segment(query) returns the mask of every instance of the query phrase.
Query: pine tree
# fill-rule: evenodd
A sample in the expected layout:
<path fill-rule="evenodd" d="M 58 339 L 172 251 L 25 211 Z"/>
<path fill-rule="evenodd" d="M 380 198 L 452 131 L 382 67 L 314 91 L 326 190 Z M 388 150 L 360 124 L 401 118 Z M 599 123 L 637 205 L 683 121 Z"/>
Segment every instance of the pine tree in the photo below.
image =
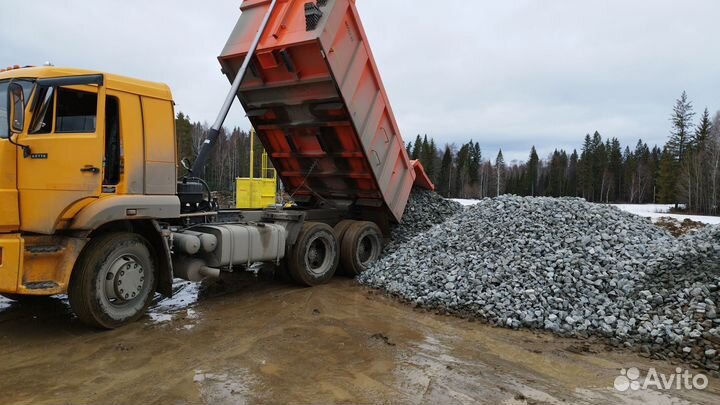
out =
<path fill-rule="evenodd" d="M 558 197 L 566 195 L 566 184 L 567 180 L 566 177 L 568 165 L 568 158 L 567 154 L 564 150 L 560 151 L 556 149 L 551 156 L 549 168 L 546 178 L 546 186 L 544 194 L 549 196 Z"/>
<path fill-rule="evenodd" d="M 592 193 L 591 201 L 601 202 L 603 199 L 603 195 L 607 185 L 607 172 L 606 172 L 608 160 L 607 159 L 607 150 L 598 131 L 596 131 L 593 136 L 592 141 L 593 146 L 592 167 L 594 189 Z"/>
<path fill-rule="evenodd" d="M 675 159 L 674 153 L 666 147 L 663 151 L 660 162 L 657 184 L 658 190 L 658 202 L 664 204 L 676 203 L 677 175 L 678 168 L 677 170 L 678 163 Z"/>
<path fill-rule="evenodd" d="M 413 160 L 417 160 L 420 158 L 422 150 L 423 142 L 422 144 L 422 139 L 418 133 L 411 154 L 411 159 Z"/>
<path fill-rule="evenodd" d="M 505 181 L 506 167 L 503 155 L 501 149 L 496 157 L 495 168 L 495 183 L 496 188 L 495 192 L 495 196 L 500 196 L 505 190 Z"/>
<path fill-rule="evenodd" d="M 586 134 L 582 149 L 582 154 L 579 163 L 579 177 L 578 179 L 581 196 L 589 201 L 593 200 L 594 181 L 592 161 L 595 152 L 592 140 L 589 134 Z"/>
<path fill-rule="evenodd" d="M 623 164 L 623 182 L 624 186 L 622 190 L 618 190 L 618 196 L 624 201 L 632 203 L 634 200 L 637 193 L 638 187 L 635 176 L 637 171 L 638 163 L 634 154 L 627 145 L 622 156 Z"/>
<path fill-rule="evenodd" d="M 673 113 L 671 117 L 672 126 L 671 135 L 667 145 L 668 151 L 677 162 L 682 162 L 686 154 L 688 148 L 692 147 L 693 140 L 691 136 L 692 119 L 694 115 L 692 103 L 688 99 L 687 93 L 684 90 L 680 99 L 676 100 L 676 104 L 673 109 Z"/>
<path fill-rule="evenodd" d="M 623 158 L 621 144 L 617 138 L 613 138 L 609 143 L 608 160 L 608 165 L 611 189 L 606 200 L 618 201 L 624 188 Z"/>
<path fill-rule="evenodd" d="M 569 196 L 575 197 L 579 195 L 578 184 L 578 170 L 579 158 L 577 150 L 573 150 L 573 152 L 570 156 L 566 176 L 567 182 L 567 186 L 566 195 Z"/>
<path fill-rule="evenodd" d="M 427 135 L 424 135 L 421 149 L 420 149 L 418 158 L 422 161 L 424 158 L 424 160 L 428 160 L 429 156 L 429 152 L 430 146 L 429 144 Z"/>
<path fill-rule="evenodd" d="M 183 112 L 178 112 L 176 122 L 177 161 L 179 162 L 184 158 L 186 158 L 193 162 L 195 158 L 195 152 L 193 147 L 192 130 L 193 125 L 188 117 Z"/>
<path fill-rule="evenodd" d="M 530 196 L 535 196 L 539 177 L 539 158 L 537 154 L 535 146 L 532 146 L 530 155 L 528 163 L 527 178 L 527 189 Z"/>
<path fill-rule="evenodd" d="M 692 143 L 696 146 L 698 150 L 703 150 L 709 137 L 712 129 L 712 124 L 708 108 L 706 107 L 701 117 L 700 122 L 695 130 L 694 137 Z"/>
<path fill-rule="evenodd" d="M 479 197 L 478 190 L 477 190 L 480 174 L 480 170 L 482 162 L 482 156 L 481 149 L 479 143 L 474 143 L 471 141 L 468 145 L 469 156 L 468 165 L 468 173 L 470 185 L 476 194 L 474 197 Z"/>
<path fill-rule="evenodd" d="M 446 145 L 441 164 L 439 176 L 438 187 L 438 192 L 446 198 L 450 197 L 450 193 L 452 177 L 452 152 L 449 145 Z"/>
<path fill-rule="evenodd" d="M 692 185 L 687 185 L 687 181 L 691 179 L 687 176 L 681 180 L 680 171 L 682 170 L 688 173 L 689 169 L 685 164 L 685 160 L 688 156 L 688 152 L 694 148 L 693 138 L 691 134 L 692 120 L 694 116 L 692 103 L 688 99 L 687 93 L 683 91 L 681 98 L 677 100 L 670 119 L 672 123 L 672 128 L 670 138 L 666 145 L 666 149 L 675 163 L 673 172 L 663 172 L 664 185 L 675 184 L 676 190 L 663 189 L 663 197 L 668 201 L 673 200 L 677 209 L 679 205 L 680 195 L 685 187 L 687 192 L 692 189 Z M 666 170 L 670 168 L 668 164 L 664 165 Z"/>
<path fill-rule="evenodd" d="M 709 137 L 706 143 L 706 152 L 708 175 L 708 208 L 707 213 L 711 215 L 717 215 L 719 208 L 718 200 L 720 192 L 720 111 L 715 114 L 709 133 Z"/>
<path fill-rule="evenodd" d="M 423 148 L 420 159 L 429 177 L 434 181 L 436 180 L 436 167 L 435 162 L 437 158 L 437 152 L 435 143 L 433 139 L 428 140 L 426 135 L 423 144 Z"/>

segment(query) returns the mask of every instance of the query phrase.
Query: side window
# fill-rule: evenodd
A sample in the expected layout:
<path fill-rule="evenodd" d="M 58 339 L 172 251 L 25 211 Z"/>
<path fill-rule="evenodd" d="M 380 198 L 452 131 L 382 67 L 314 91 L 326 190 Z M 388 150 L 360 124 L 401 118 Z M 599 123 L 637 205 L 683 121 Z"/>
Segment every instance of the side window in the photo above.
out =
<path fill-rule="evenodd" d="M 7 111 L 7 91 L 9 83 L 7 82 L 2 82 L 0 85 L 0 138 L 4 139 L 8 138 L 9 134 L 8 122 Z"/>
<path fill-rule="evenodd" d="M 86 92 L 63 88 L 59 88 L 57 92 L 57 114 L 55 128 L 55 133 L 94 133 L 96 128 L 98 98 L 96 93 Z"/>
<path fill-rule="evenodd" d="M 35 98 L 33 110 L 33 120 L 29 132 L 31 134 L 51 134 L 54 111 L 54 103 L 55 87 L 40 87 L 37 91 L 37 95 Z"/>
<path fill-rule="evenodd" d="M 106 97 L 105 134 L 105 145 L 104 174 L 103 185 L 116 185 L 120 182 L 121 164 L 121 144 L 119 100 L 115 97 Z"/>

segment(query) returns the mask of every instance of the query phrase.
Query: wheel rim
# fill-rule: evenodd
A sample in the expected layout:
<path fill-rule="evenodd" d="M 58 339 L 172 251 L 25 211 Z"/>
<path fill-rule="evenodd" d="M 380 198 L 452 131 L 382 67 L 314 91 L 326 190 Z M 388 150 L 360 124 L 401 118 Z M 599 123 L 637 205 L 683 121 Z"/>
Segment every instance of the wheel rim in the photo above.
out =
<path fill-rule="evenodd" d="M 321 276 L 326 273 L 330 266 L 331 258 L 329 253 L 332 248 L 327 240 L 321 236 L 317 236 L 308 244 L 308 248 L 305 257 L 305 265 L 309 272 L 316 276 Z"/>
<path fill-rule="evenodd" d="M 358 246 L 356 253 L 357 261 L 363 269 L 365 269 L 379 258 L 381 244 L 377 235 L 373 231 L 364 232 L 359 239 Z"/>
<path fill-rule="evenodd" d="M 107 267 L 104 277 L 105 282 L 102 291 L 104 296 L 102 298 L 108 303 L 115 306 L 122 306 L 143 296 L 142 292 L 145 286 L 146 271 L 138 258 L 133 255 L 122 255 L 113 261 L 111 265 Z"/>

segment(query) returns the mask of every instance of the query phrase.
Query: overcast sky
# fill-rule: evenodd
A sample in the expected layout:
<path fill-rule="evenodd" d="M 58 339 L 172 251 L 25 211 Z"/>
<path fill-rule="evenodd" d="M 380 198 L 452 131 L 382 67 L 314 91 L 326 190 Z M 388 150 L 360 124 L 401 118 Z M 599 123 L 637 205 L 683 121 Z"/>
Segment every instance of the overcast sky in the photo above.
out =
<path fill-rule="evenodd" d="M 493 159 L 501 147 L 507 159 L 526 159 L 530 146 L 535 145 L 543 158 L 555 148 L 578 149 L 584 134 L 598 130 L 603 136 L 618 137 L 625 144 L 634 145 L 638 138 L 661 145 L 669 132 L 669 116 L 675 99 L 686 89 L 698 112 L 707 106 L 714 112 L 720 108 L 720 50 L 718 30 L 720 1 L 714 0 L 541 0 L 486 1 L 474 0 L 356 0 L 404 138 L 409 141 L 418 133 L 431 135 L 440 143 L 462 143 L 471 138 L 481 143 L 485 157 Z M 188 0 L 57 0 L 3 1 L 3 22 L 0 26 L 0 65 L 53 63 L 58 66 L 91 68 L 170 84 L 178 107 L 194 120 L 212 122 L 230 85 L 221 74 L 216 59 L 239 15 L 239 0 L 192 1 Z M 250 127 L 239 104 L 231 113 L 227 124 Z"/>

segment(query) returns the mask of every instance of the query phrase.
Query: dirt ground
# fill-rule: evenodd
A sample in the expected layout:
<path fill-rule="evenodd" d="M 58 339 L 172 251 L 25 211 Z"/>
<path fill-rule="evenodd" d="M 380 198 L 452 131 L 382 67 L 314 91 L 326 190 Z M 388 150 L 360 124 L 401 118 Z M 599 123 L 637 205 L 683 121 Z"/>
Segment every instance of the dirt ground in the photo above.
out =
<path fill-rule="evenodd" d="M 695 230 L 704 228 L 706 225 L 700 222 L 694 221 L 687 219 L 683 220 L 682 222 L 674 218 L 668 217 L 661 217 L 654 223 L 658 226 L 665 229 L 669 232 L 676 237 L 680 237 L 689 233 Z"/>
<path fill-rule="evenodd" d="M 428 314 L 358 286 L 352 281 L 339 279 L 329 285 L 306 290 L 247 276 L 201 285 L 179 284 L 177 297 L 156 303 L 143 321 L 115 331 L 100 332 L 87 329 L 72 316 L 64 299 L 52 299 L 45 303 L 22 305 L 0 300 L 0 403 L 7 404 L 123 404 L 366 403 L 593 404 L 645 404 L 720 403 L 720 380 L 711 378 L 705 391 L 646 391 L 616 392 L 611 386 L 622 368 L 637 367 L 643 370 L 654 367 L 671 375 L 676 367 L 667 362 L 656 362 L 596 343 L 554 337 L 548 334 L 500 329 L 452 317 Z"/>

